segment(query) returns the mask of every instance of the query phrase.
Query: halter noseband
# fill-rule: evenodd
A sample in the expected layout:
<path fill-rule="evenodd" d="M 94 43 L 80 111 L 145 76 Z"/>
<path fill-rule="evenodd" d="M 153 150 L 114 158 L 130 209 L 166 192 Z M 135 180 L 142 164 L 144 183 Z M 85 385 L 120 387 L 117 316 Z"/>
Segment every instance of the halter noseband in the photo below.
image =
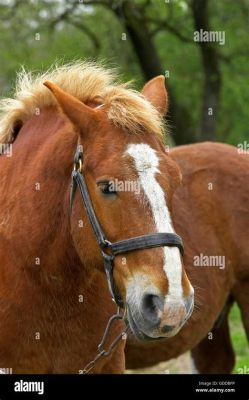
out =
<path fill-rule="evenodd" d="M 134 237 L 119 241 L 113 243 L 107 240 L 97 218 L 91 201 L 82 169 L 83 159 L 83 152 L 77 148 L 74 159 L 74 169 L 72 173 L 72 178 L 70 196 L 70 210 L 72 210 L 73 203 L 77 187 L 79 188 L 87 215 L 90 222 L 102 254 L 109 289 L 113 299 L 119 307 L 124 307 L 123 301 L 118 292 L 115 286 L 113 275 L 114 260 L 116 255 L 126 253 L 131 251 L 165 246 L 174 247 L 178 247 L 183 257 L 184 250 L 182 240 L 180 236 L 174 233 L 154 233 L 146 235 Z"/>

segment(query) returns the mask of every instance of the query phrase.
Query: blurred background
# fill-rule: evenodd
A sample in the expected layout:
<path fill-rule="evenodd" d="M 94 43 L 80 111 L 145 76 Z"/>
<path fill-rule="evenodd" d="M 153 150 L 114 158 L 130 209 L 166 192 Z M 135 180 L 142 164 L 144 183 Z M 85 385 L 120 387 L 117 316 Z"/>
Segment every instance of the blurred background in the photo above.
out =
<path fill-rule="evenodd" d="M 104 60 L 112 66 L 118 66 L 124 80 L 133 79 L 138 89 L 145 81 L 159 74 L 164 74 L 167 80 L 166 84 L 170 95 L 170 110 L 168 116 L 173 141 L 178 144 L 207 140 L 216 140 L 236 145 L 249 139 L 248 127 L 249 107 L 249 75 L 248 71 L 249 55 L 249 0 L 81 0 L 0 0 L 0 45 L 1 65 L 0 92 L 1 98 L 9 95 L 14 83 L 16 71 L 23 65 L 33 70 L 45 69 L 57 60 L 70 61 L 74 59 L 85 59 Z M 199 30 L 220 32 L 225 35 L 224 44 L 217 42 L 194 41 L 194 32 Z"/>
<path fill-rule="evenodd" d="M 58 60 L 65 62 L 76 59 L 105 60 L 108 65 L 118 67 L 124 81 L 132 79 L 136 88 L 140 89 L 146 80 L 160 74 L 165 75 L 170 101 L 170 109 L 167 117 L 173 141 L 176 145 L 207 140 L 221 141 L 237 146 L 242 143 L 249 147 L 249 131 L 248 127 L 249 113 L 249 0 L 77 0 L 0 0 L 0 57 L 1 63 L 0 86 L 0 97 L 10 97 L 14 87 L 16 74 L 22 66 L 35 71 L 45 70 Z M 234 307 L 231 313 L 230 321 L 233 341 L 237 355 L 237 361 L 234 372 L 239 373 L 240 369 L 249 366 L 249 352 L 244 332 L 242 328 L 238 309 Z M 188 355 L 184 355 L 176 362 L 162 365 L 146 372 L 190 372 Z M 194 41 L 195 31 L 215 31 L 224 40 L 216 41 Z"/>

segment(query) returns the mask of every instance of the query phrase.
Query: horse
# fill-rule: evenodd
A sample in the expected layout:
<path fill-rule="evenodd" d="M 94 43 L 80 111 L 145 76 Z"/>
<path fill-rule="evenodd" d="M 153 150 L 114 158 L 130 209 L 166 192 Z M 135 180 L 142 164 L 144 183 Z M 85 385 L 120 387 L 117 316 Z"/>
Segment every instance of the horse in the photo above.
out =
<path fill-rule="evenodd" d="M 172 202 L 172 214 L 174 226 L 185 242 L 184 266 L 195 291 L 195 308 L 187 323 L 174 338 L 170 338 L 159 343 L 155 342 L 144 343 L 136 341 L 131 336 L 126 347 L 126 360 L 127 368 L 136 368 L 147 367 L 177 357 L 190 349 L 193 373 L 232 373 L 235 362 L 235 356 L 229 333 L 228 315 L 232 305 L 235 301 L 239 306 L 245 331 L 249 341 L 249 250 L 248 246 L 249 230 L 248 222 L 249 218 L 249 155 L 232 146 L 222 143 L 203 143 L 180 146 L 169 150 L 170 157 L 179 165 L 183 177 L 182 184 L 175 192 Z"/>
<path fill-rule="evenodd" d="M 175 232 L 171 215 L 172 197 L 181 180 L 180 169 L 166 151 L 163 142 L 163 118 L 168 104 L 163 75 L 152 79 L 138 92 L 128 84 L 121 84 L 115 72 L 103 66 L 92 63 L 78 62 L 54 67 L 45 73 L 36 75 L 23 71 L 19 74 L 14 98 L 1 100 L 2 118 L 0 124 L 0 145 L 10 151 L 0 156 L 0 261 L 0 365 L 11 368 L 14 373 L 123 373 L 125 366 L 124 349 L 125 343 L 124 322 L 128 323 L 134 335 L 142 341 L 175 336 L 191 316 L 194 302 L 194 290 L 185 272 L 182 256 L 183 248 L 181 239 Z M 117 183 L 131 183 L 131 190 L 111 186 Z M 110 348 L 103 347 L 107 331 Z M 100 341 L 102 350 L 97 352 Z M 117 304 L 120 312 L 115 314 Z"/>

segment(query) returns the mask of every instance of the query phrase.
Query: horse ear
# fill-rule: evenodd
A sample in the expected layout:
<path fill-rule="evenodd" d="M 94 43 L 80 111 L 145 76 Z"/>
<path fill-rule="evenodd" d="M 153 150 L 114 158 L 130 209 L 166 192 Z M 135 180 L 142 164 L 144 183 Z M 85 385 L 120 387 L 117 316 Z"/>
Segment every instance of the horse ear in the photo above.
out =
<path fill-rule="evenodd" d="M 88 125 L 98 118 L 96 117 L 97 112 L 83 103 L 75 97 L 65 92 L 57 86 L 51 82 L 47 81 L 42 83 L 52 92 L 56 99 L 59 105 L 64 113 L 76 127 L 80 128 L 83 130 L 87 129 Z"/>
<path fill-rule="evenodd" d="M 163 75 L 159 75 L 146 83 L 141 92 L 144 97 L 159 111 L 162 116 L 166 114 L 168 107 L 168 95 L 165 86 L 165 78 Z"/>

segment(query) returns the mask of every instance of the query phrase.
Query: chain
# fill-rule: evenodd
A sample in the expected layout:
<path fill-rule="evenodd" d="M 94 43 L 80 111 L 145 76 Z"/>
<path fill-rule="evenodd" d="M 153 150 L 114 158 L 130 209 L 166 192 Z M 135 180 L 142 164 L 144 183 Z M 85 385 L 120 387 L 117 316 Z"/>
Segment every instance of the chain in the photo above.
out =
<path fill-rule="evenodd" d="M 94 368 L 97 361 L 101 358 L 107 357 L 111 354 L 113 350 L 126 333 L 128 328 L 127 325 L 125 329 L 125 330 L 118 335 L 112 342 L 107 350 L 105 350 L 105 345 L 109 335 L 112 326 L 116 320 L 124 320 L 125 315 L 126 313 L 126 309 L 123 314 L 120 313 L 120 309 L 118 306 L 117 313 L 115 314 L 110 318 L 108 322 L 101 341 L 98 346 L 97 354 L 94 359 L 87 364 L 84 368 L 82 372 L 82 374 L 87 374 Z"/>

